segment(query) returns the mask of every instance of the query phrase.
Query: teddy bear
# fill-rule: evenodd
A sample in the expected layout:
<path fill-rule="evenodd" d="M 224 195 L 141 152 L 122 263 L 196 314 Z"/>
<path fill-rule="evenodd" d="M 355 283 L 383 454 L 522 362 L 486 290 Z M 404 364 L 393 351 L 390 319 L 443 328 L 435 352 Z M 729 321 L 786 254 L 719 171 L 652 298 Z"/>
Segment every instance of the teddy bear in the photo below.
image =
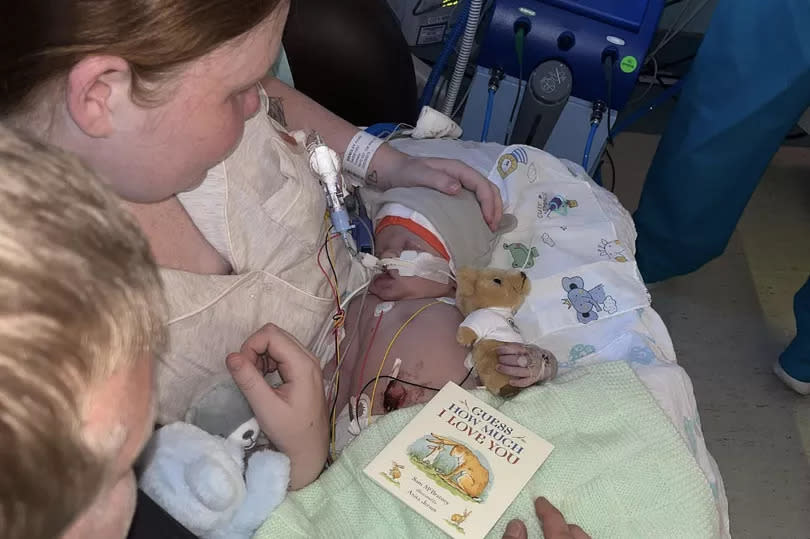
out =
<path fill-rule="evenodd" d="M 524 342 L 514 321 L 513 316 L 529 294 L 531 288 L 530 281 L 522 271 L 487 268 L 477 268 L 466 267 L 458 269 L 456 277 L 457 283 L 456 306 L 465 317 L 457 332 L 457 341 L 464 346 L 472 346 L 471 356 L 472 362 L 483 385 L 493 394 L 504 397 L 514 396 L 522 389 L 509 384 L 510 377 L 496 370 L 498 360 L 497 347 L 505 342 Z"/>
<path fill-rule="evenodd" d="M 139 486 L 159 505 L 190 531 L 203 539 L 248 539 L 286 495 L 289 481 L 290 465 L 288 457 L 273 450 L 262 448 L 263 435 L 249 405 L 231 377 L 216 378 L 194 401 L 183 422 L 175 422 L 158 430 L 147 445 Z"/>

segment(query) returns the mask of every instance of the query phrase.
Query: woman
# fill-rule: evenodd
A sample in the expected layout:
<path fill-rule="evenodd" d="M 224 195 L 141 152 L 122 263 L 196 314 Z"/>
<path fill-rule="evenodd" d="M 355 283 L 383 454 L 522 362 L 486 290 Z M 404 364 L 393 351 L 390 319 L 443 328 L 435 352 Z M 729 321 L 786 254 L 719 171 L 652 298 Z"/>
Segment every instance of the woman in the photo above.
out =
<path fill-rule="evenodd" d="M 81 156 L 113 187 L 149 238 L 151 249 L 161 269 L 169 300 L 171 349 L 161 360 L 158 375 L 160 421 L 180 419 L 191 400 L 216 374 L 225 373 L 224 358 L 268 321 L 277 323 L 304 344 L 312 344 L 334 305 L 328 283 L 317 268 L 316 256 L 323 239 L 323 196 L 308 168 L 304 150 L 279 123 L 257 113 L 261 105 L 260 80 L 279 119 L 291 129 L 316 129 L 333 148 L 342 152 L 358 130 L 300 94 L 265 75 L 277 54 L 288 9 L 287 0 L 245 0 L 236 7 L 229 0 L 113 0 L 38 2 L 13 0 L 3 3 L 0 19 L 7 22 L 0 39 L 0 118 Z M 453 194 L 463 187 L 475 191 L 490 226 L 498 224 L 501 208 L 497 190 L 484 178 L 460 162 L 437 159 L 414 159 L 384 145 L 374 154 L 366 180 L 383 189 L 394 186 L 425 185 Z M 362 277 L 336 245 L 338 282 L 342 291 L 361 282 Z M 176 195 L 192 190 L 185 203 Z"/>

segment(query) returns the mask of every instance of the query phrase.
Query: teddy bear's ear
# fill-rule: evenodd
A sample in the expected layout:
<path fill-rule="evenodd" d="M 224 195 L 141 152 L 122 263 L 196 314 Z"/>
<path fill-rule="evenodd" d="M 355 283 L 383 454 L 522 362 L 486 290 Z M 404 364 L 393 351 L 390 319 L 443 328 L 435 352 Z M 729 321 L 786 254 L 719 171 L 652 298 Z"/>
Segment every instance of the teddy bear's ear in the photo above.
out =
<path fill-rule="evenodd" d="M 457 291 L 457 296 L 468 296 L 474 293 L 475 287 L 476 271 L 470 267 L 463 267 L 458 269 L 456 273 Z"/>

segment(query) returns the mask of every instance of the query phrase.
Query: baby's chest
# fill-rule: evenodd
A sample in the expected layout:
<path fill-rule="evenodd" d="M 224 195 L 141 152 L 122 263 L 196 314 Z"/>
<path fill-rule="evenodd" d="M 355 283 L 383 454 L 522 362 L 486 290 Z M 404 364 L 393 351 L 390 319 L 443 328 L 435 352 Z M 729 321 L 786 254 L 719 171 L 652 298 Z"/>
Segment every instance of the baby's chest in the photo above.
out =
<path fill-rule="evenodd" d="M 453 306 L 441 303 L 433 305 L 423 300 L 407 300 L 393 303 L 387 306 L 383 303 L 369 309 L 364 314 L 365 320 L 363 325 L 365 349 L 360 351 L 361 356 L 368 352 L 368 363 L 375 362 L 374 373 L 379 367 L 379 362 L 386 358 L 385 374 L 388 374 L 397 358 L 410 370 L 418 369 L 419 365 L 432 360 L 435 351 L 439 350 L 444 351 L 455 342 L 459 324 L 463 318 Z"/>

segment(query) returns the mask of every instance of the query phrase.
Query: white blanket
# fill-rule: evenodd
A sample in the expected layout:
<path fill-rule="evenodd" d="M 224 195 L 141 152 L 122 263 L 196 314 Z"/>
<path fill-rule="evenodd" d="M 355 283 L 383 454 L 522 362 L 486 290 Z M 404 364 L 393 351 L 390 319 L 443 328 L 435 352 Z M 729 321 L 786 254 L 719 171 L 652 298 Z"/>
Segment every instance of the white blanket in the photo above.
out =
<path fill-rule="evenodd" d="M 501 189 L 506 210 L 518 217 L 518 228 L 506 235 L 493 256 L 492 266 L 522 268 L 532 280 L 532 294 L 515 318 L 526 340 L 554 352 L 563 373 L 591 363 L 610 361 L 626 361 L 630 365 L 684 438 L 704 473 L 715 497 L 724 536 L 730 537 L 727 500 L 719 469 L 705 446 L 691 382 L 677 361 L 667 329 L 649 303 L 649 297 L 634 260 L 636 232 L 630 215 L 613 195 L 593 182 L 579 165 L 558 159 L 540 150 L 522 146 L 503 147 L 498 145 L 455 141 L 419 141 L 400 139 L 392 143 L 399 149 L 413 155 L 459 158 L 486 176 Z"/>

